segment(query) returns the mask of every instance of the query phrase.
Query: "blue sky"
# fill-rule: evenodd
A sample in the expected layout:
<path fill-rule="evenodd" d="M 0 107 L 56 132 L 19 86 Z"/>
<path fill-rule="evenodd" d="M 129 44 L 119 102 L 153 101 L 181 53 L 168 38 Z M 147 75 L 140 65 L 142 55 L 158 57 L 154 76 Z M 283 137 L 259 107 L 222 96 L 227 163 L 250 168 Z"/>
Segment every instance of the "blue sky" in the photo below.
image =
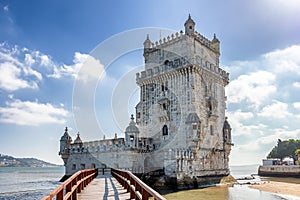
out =
<path fill-rule="evenodd" d="M 296 0 L 259 0 L 240 1 L 236 0 L 220 1 L 99 1 L 8 1 L 0 0 L 0 129 L 1 133 L 0 152 L 19 157 L 36 157 L 56 163 L 63 163 L 58 155 L 59 141 L 65 126 L 69 126 L 73 138 L 79 130 L 84 140 L 99 139 L 105 134 L 109 138 L 116 133 L 121 136 L 128 120 L 124 118 L 120 120 L 116 114 L 114 98 L 126 104 L 125 115 L 132 112 L 138 95 L 137 89 L 134 85 L 134 74 L 141 69 L 143 62 L 142 52 L 138 50 L 132 51 L 115 59 L 108 69 L 104 60 L 91 57 L 87 54 L 94 51 L 112 36 L 132 29 L 150 27 L 161 27 L 149 35 L 152 39 L 168 33 L 168 29 L 178 31 L 182 29 L 189 12 L 196 23 L 196 30 L 211 40 L 215 32 L 221 43 L 221 66 L 230 73 L 230 83 L 227 87 L 227 114 L 233 129 L 233 140 L 235 144 L 231 156 L 231 165 L 259 163 L 276 143 L 277 139 L 300 138 L 300 22 L 300 3 Z M 77 73 L 86 59 L 90 59 L 91 64 L 106 69 L 104 77 L 97 85 L 95 97 L 95 114 L 103 132 L 80 130 L 74 119 L 73 102 L 84 100 L 86 96 L 82 93 L 75 98 Z M 123 81 L 133 87 L 123 102 L 122 93 L 115 94 Z M 126 78 L 133 79 L 130 84 Z"/>

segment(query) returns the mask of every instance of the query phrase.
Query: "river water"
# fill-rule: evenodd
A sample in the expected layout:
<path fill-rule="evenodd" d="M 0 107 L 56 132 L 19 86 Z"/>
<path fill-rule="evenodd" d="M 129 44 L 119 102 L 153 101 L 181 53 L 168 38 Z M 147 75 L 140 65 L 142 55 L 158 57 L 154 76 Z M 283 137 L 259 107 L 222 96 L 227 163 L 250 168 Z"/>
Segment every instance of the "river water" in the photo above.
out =
<path fill-rule="evenodd" d="M 17 167 L 0 167 L 0 200 L 35 200 L 40 199 L 44 196 L 48 194 L 58 186 L 61 184 L 59 181 L 64 174 L 64 167 L 37 168 Z"/>
<path fill-rule="evenodd" d="M 24 168 L 0 167 L 0 200 L 34 200 L 39 199 L 48 194 L 60 185 L 59 179 L 64 175 L 64 167 L 40 168 Z M 298 200 L 300 199 L 288 196 L 279 196 L 272 194 L 249 188 L 245 185 L 235 185 L 231 187 L 218 186 L 201 189 L 182 191 L 173 193 L 166 195 L 167 199 L 183 199 L 190 200 L 194 199 L 201 200 L 201 199 L 208 200 Z M 248 177 L 252 174 L 257 174 L 258 165 L 251 165 L 247 166 L 231 166 L 231 173 L 235 178 Z M 279 179 L 273 179 L 271 180 L 279 181 L 296 183 L 300 184 L 300 179 L 294 178 L 283 178 Z"/>

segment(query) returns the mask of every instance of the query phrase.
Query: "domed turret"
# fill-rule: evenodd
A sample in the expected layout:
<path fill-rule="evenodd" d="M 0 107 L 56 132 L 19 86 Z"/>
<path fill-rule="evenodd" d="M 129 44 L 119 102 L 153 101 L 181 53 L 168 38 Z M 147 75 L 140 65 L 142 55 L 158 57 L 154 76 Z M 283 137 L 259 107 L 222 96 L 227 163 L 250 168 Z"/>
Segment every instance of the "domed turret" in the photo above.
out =
<path fill-rule="evenodd" d="M 139 133 L 139 129 L 137 127 L 135 121 L 134 123 L 134 118 L 132 114 L 131 117 L 131 122 L 130 122 L 128 127 L 126 128 L 125 133 Z"/>
<path fill-rule="evenodd" d="M 63 135 L 60 140 L 60 147 L 59 156 L 60 154 L 62 158 L 63 160 L 65 164 L 69 156 L 70 144 L 71 146 L 72 139 L 68 132 L 68 128 L 66 126 L 65 131 Z"/>
<path fill-rule="evenodd" d="M 139 130 L 134 121 L 134 118 L 132 113 L 131 118 L 131 120 L 128 127 L 125 130 L 125 136 L 126 144 L 131 147 L 136 148 L 138 147 L 138 138 Z"/>
<path fill-rule="evenodd" d="M 76 140 L 75 138 L 74 144 L 78 144 L 76 145 L 80 148 L 82 148 L 83 144 L 82 140 L 81 140 L 79 132 L 77 134 Z"/>

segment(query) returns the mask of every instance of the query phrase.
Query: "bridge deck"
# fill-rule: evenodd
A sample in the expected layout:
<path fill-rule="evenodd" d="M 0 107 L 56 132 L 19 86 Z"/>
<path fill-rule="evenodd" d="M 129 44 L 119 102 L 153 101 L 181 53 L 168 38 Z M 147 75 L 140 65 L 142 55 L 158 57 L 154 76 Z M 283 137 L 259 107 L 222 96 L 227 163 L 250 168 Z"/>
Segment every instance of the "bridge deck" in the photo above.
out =
<path fill-rule="evenodd" d="M 116 179 L 110 175 L 98 175 L 87 187 L 78 194 L 78 199 L 81 200 L 97 200 L 95 199 L 111 200 L 115 199 L 116 200 L 125 200 L 130 199 L 130 194 L 126 192 Z"/>

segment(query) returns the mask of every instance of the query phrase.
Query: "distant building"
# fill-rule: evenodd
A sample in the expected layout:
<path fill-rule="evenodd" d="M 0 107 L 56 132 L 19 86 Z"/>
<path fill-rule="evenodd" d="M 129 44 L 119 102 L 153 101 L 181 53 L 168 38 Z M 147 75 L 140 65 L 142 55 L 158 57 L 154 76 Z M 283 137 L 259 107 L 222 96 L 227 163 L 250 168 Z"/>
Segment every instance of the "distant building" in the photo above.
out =
<path fill-rule="evenodd" d="M 294 165 L 295 162 L 293 158 L 289 157 L 285 157 L 284 159 L 283 157 L 282 164 L 290 166 L 290 165 Z"/>
<path fill-rule="evenodd" d="M 264 159 L 262 160 L 263 164 L 263 166 L 278 165 L 282 162 L 281 161 L 279 158 L 271 158 L 269 159 Z"/>
<path fill-rule="evenodd" d="M 125 138 L 116 138 L 85 142 L 81 141 L 79 133 L 73 143 L 66 127 L 65 132 L 60 141 L 60 154 L 65 163 L 66 174 L 70 175 L 81 169 L 94 167 L 99 168 L 109 167 L 127 169 L 137 173 L 146 173 L 157 170 L 163 171 L 167 182 L 177 183 L 179 187 L 196 181 L 200 183 L 208 178 L 212 180 L 229 174 L 228 159 L 232 146 L 231 135 L 231 128 L 225 116 L 226 102 L 225 87 L 229 81 L 229 74 L 220 68 L 219 64 L 220 50 L 220 43 L 215 34 L 211 41 L 195 31 L 195 21 L 189 16 L 184 25 L 185 31 L 174 34 L 153 43 L 147 35 L 144 45 L 145 70 L 136 74 L 136 81 L 140 88 L 140 101 L 136 106 L 136 120 L 132 114 L 130 124 L 125 130 Z"/>

